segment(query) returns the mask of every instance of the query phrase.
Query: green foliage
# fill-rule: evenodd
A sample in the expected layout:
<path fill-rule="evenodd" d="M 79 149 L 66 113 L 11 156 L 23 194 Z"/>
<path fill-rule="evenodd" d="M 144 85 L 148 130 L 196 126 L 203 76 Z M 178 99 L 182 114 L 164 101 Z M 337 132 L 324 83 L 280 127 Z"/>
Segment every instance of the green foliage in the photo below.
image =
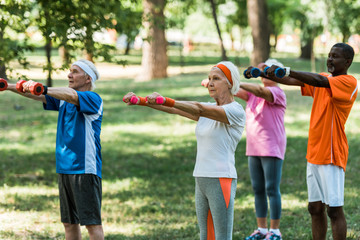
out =
<path fill-rule="evenodd" d="M 360 16 L 359 18 L 360 5 L 359 1 L 355 0 L 333 0 L 327 2 L 329 5 L 329 20 L 332 32 L 335 33 L 335 32 L 332 28 L 338 29 L 343 36 L 343 42 L 347 42 L 351 34 L 357 34 L 356 26 L 360 24 Z"/>
<path fill-rule="evenodd" d="M 286 16 L 286 10 L 291 6 L 288 6 L 288 1 L 278 0 L 269 0 L 268 2 L 267 0 L 268 12 L 268 18 L 270 22 L 271 28 L 270 26 L 271 33 L 277 36 L 281 33 L 285 20 L 290 16 Z"/>
<path fill-rule="evenodd" d="M 313 51 L 313 42 L 316 36 L 317 36 L 323 31 L 324 27 L 324 20 L 326 17 L 325 5 L 323 1 L 305 0 L 293 0 L 288 3 L 289 8 L 286 9 L 286 13 L 290 16 L 290 20 L 293 22 L 294 26 L 301 30 L 300 37 L 301 43 L 300 41 L 302 51 L 301 55 L 302 57 L 310 59 L 311 55 Z"/>
<path fill-rule="evenodd" d="M 134 9 L 131 9 L 137 4 L 133 4 L 128 7 L 122 5 L 121 7 L 121 11 L 115 14 L 116 17 L 113 28 L 114 27 L 118 34 L 124 34 L 126 35 L 128 39 L 127 38 L 128 43 L 129 43 L 133 42 L 135 38 L 139 33 L 142 23 L 142 10 L 140 6 Z"/>
<path fill-rule="evenodd" d="M 5 71 L 7 69 L 11 73 L 13 72 L 13 68 L 9 64 L 11 60 L 16 59 L 20 65 L 21 65 L 25 68 L 27 67 L 28 63 L 25 56 L 25 51 L 31 51 L 33 48 L 28 42 L 27 36 L 24 33 L 26 29 L 30 24 L 29 17 L 29 11 L 30 5 L 29 1 L 15 1 L 8 0 L 0 2 L 0 70 L 0 77 L 7 78 Z M 16 37 L 19 32 L 22 36 L 23 40 L 21 41 L 13 37 L 15 35 Z M 24 77 L 20 75 L 19 77 Z"/>
<path fill-rule="evenodd" d="M 238 0 L 240 1 L 235 1 L 236 7 L 237 5 L 236 11 L 235 13 L 228 16 L 227 19 L 228 17 L 230 27 L 227 27 L 227 29 L 230 29 L 231 26 L 238 26 L 241 28 L 246 28 L 248 25 L 247 6 L 247 1 L 245 0 Z"/>
<path fill-rule="evenodd" d="M 165 14 L 168 27 L 169 28 L 171 28 L 184 29 L 187 17 L 193 12 L 196 10 L 196 1 L 194 0 L 170 0 L 172 1 L 167 1 L 166 9 L 165 10 Z"/>

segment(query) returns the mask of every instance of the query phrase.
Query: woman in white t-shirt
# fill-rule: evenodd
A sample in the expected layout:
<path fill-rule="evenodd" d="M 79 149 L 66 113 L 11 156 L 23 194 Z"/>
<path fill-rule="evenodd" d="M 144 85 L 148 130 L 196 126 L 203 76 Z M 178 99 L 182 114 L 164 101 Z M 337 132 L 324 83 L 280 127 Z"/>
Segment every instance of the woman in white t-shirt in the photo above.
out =
<path fill-rule="evenodd" d="M 197 151 L 196 162 L 193 174 L 195 178 L 195 195 L 196 211 L 200 232 L 200 240 L 210 239 L 223 240 L 228 240 L 232 239 L 234 209 L 234 203 L 237 181 L 237 175 L 235 167 L 235 151 L 243 132 L 245 124 L 245 112 L 242 106 L 234 100 L 234 94 L 238 93 L 240 82 L 240 75 L 236 66 L 230 62 L 224 61 L 214 66 L 211 70 L 208 77 L 209 82 L 208 87 L 209 95 L 216 101 L 213 103 L 204 103 L 185 101 L 176 101 L 169 98 L 165 98 L 158 93 L 154 93 L 144 98 L 136 97 L 135 93 L 128 93 L 123 100 L 130 105 L 135 104 L 145 105 L 149 107 L 169 113 L 176 114 L 198 121 L 195 132 L 197 139 Z"/>

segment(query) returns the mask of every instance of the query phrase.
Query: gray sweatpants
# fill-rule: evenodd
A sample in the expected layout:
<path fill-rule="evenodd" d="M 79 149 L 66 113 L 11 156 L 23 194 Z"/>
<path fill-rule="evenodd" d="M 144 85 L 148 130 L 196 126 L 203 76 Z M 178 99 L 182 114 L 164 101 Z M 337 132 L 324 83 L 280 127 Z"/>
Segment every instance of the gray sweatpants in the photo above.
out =
<path fill-rule="evenodd" d="M 214 239 L 219 240 L 231 240 L 232 238 L 234 211 L 234 202 L 237 183 L 236 179 L 223 179 L 215 178 L 195 177 L 195 199 L 196 211 L 200 233 L 200 240 Z"/>

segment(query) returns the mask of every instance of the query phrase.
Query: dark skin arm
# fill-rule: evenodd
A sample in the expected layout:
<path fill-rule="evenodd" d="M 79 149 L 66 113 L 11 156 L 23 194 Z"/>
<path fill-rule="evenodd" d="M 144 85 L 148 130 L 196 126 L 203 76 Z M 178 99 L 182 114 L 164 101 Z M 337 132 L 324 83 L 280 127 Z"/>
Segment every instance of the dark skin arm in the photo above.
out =
<path fill-rule="evenodd" d="M 281 78 L 277 78 L 275 75 L 275 70 L 279 67 L 274 65 L 267 70 L 268 76 L 267 74 L 267 78 L 268 78 L 279 83 L 290 85 L 304 86 L 304 83 L 312 86 L 319 87 L 330 88 L 330 86 L 328 78 L 319 74 L 307 72 L 305 72 L 290 70 L 290 75 L 287 77 Z"/>

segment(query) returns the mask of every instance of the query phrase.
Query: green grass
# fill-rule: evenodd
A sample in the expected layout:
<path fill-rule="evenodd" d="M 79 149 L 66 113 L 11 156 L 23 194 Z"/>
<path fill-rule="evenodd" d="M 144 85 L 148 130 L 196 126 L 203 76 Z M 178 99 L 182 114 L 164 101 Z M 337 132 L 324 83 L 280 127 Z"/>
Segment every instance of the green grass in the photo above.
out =
<path fill-rule="evenodd" d="M 195 122 L 180 117 L 159 112 L 144 107 L 128 106 L 121 101 L 124 94 L 131 91 L 143 96 L 154 91 L 177 99 L 201 101 L 210 101 L 207 90 L 199 85 L 201 80 L 207 76 L 208 65 L 218 62 L 217 57 L 205 57 L 188 56 L 185 66 L 203 66 L 202 71 L 198 73 L 176 75 L 169 78 L 140 83 L 128 78 L 98 81 L 96 91 L 104 98 L 104 114 L 102 130 L 103 178 L 103 199 L 102 216 L 106 239 L 152 240 L 199 239 L 194 200 L 194 181 L 192 174 L 196 153 Z M 64 239 L 64 233 L 59 214 L 59 203 L 57 189 L 57 176 L 55 172 L 55 144 L 57 113 L 42 111 L 42 105 L 8 92 L 1 92 L 0 113 L 0 239 Z M 281 185 L 283 209 L 281 223 L 281 229 L 284 239 L 311 239 L 311 221 L 307 209 L 307 195 L 305 175 L 306 169 L 306 151 L 308 127 L 312 98 L 300 97 L 300 91 L 295 87 L 283 87 L 286 93 L 288 104 L 285 121 L 288 142 Z M 360 142 L 359 101 L 356 102 L 348 121 L 346 130 L 350 147 L 345 189 L 345 210 L 348 226 L 348 239 L 360 239 L 360 209 L 358 205 L 360 188 L 359 170 Z M 245 134 L 237 148 L 236 157 L 236 165 L 239 176 L 235 203 L 234 240 L 242 239 L 254 230 L 256 223 L 254 212 L 254 201 L 245 154 Z M 304 71 L 310 68 L 309 62 L 284 56 L 281 61 L 290 66 Z M 55 81 L 54 86 L 67 86 L 65 79 Z M 248 64 L 248 58 L 240 58 L 241 70 Z M 175 65 L 178 59 L 172 56 L 170 66 Z M 88 239 L 86 228 L 82 228 L 84 239 Z M 352 69 L 359 69 L 359 63 L 355 62 Z M 330 225 L 327 238 L 332 240 Z M 237 99 L 244 107 L 245 102 Z"/>

